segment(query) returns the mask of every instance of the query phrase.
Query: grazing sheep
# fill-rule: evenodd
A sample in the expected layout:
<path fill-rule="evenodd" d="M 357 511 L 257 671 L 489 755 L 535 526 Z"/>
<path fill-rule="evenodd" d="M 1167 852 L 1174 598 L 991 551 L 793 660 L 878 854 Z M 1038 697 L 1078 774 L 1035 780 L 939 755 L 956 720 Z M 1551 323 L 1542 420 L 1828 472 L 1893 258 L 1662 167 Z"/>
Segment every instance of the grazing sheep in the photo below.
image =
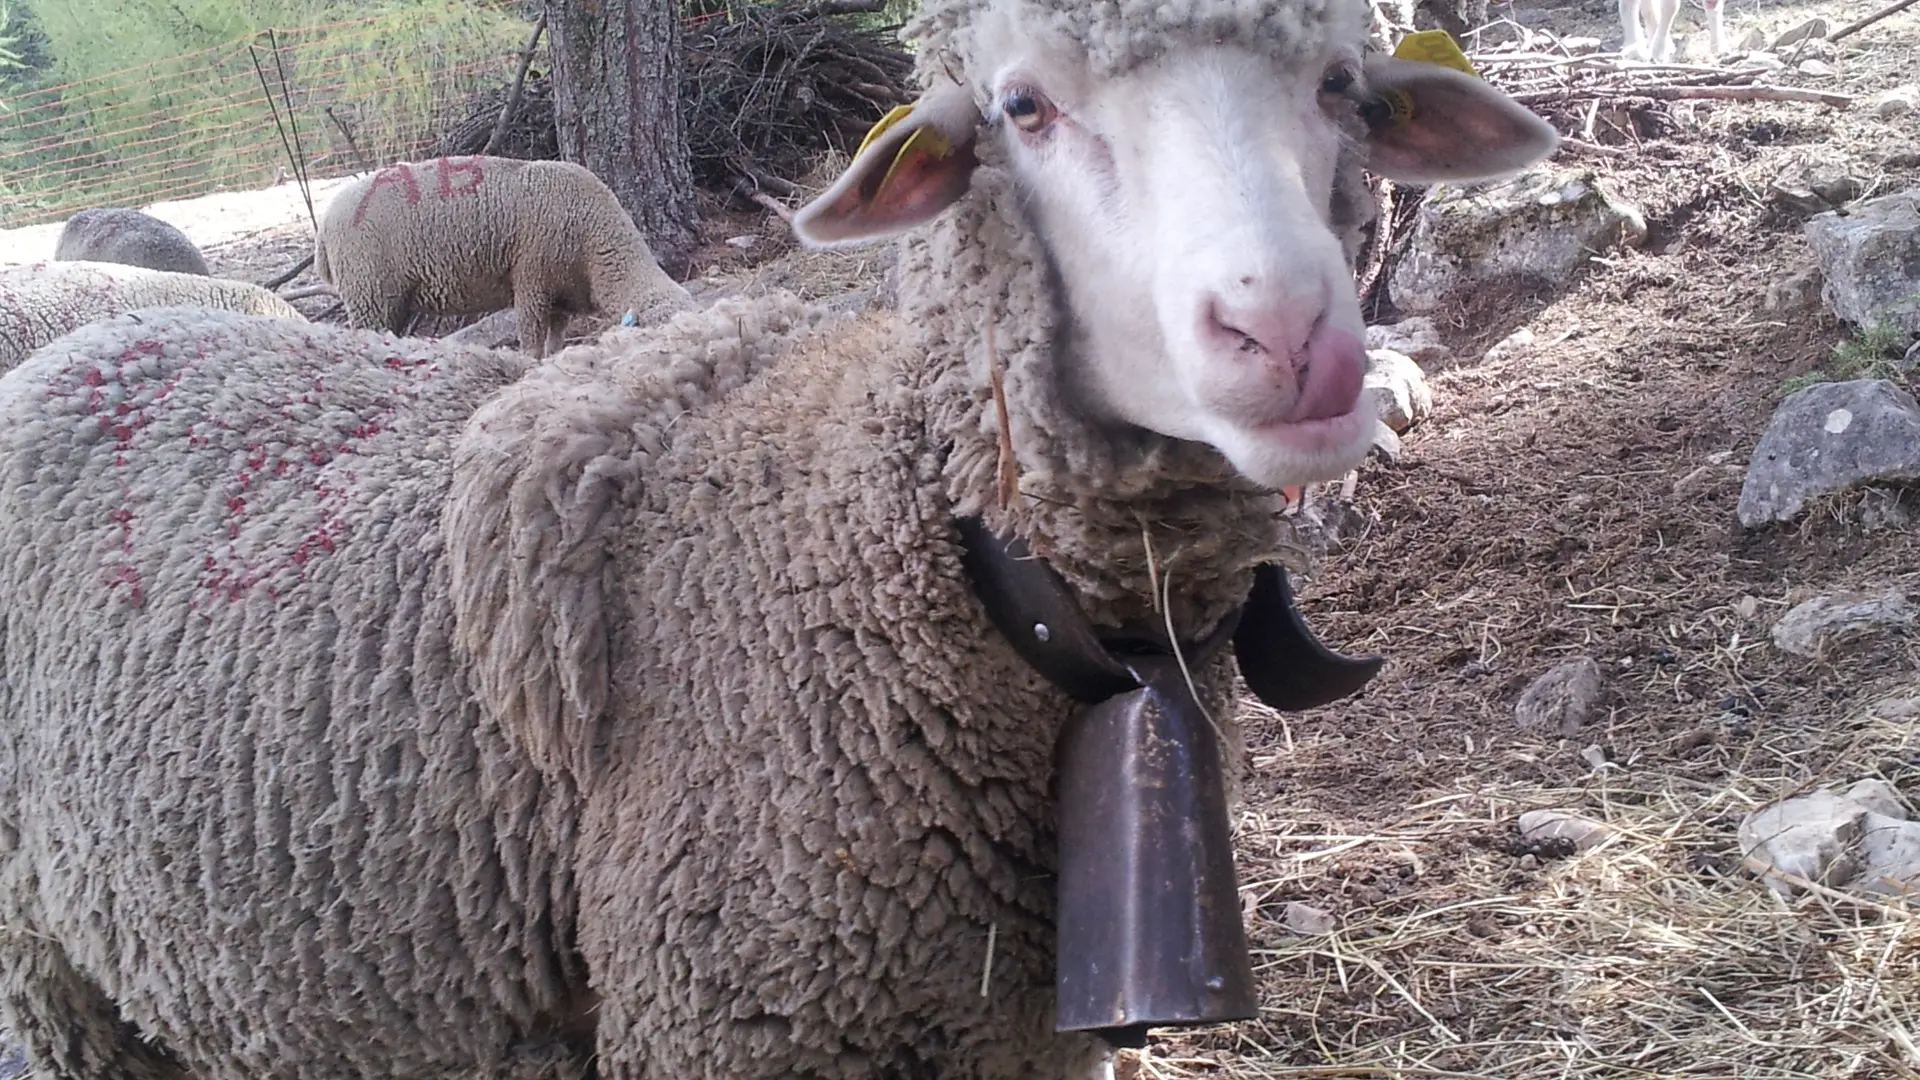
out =
<path fill-rule="evenodd" d="M 190 305 L 306 321 L 300 313 L 272 293 L 256 285 L 227 279 L 150 269 L 112 262 L 58 262 L 29 264 L 0 271 L 0 374 L 9 370 L 37 348 L 86 323 L 146 307 Z"/>
<path fill-rule="evenodd" d="M 164 271 L 209 276 L 210 271 L 200 251 L 186 235 L 172 225 L 144 213 L 126 208 L 89 208 L 76 213 L 65 223 L 57 243 L 54 260 L 117 263 Z"/>
<path fill-rule="evenodd" d="M 396 164 L 341 188 L 327 208 L 315 239 L 315 272 L 337 287 L 351 326 L 406 333 L 414 315 L 469 315 L 514 307 L 522 349 L 539 358 L 562 348 L 569 317 L 596 311 L 617 319 L 630 310 L 643 325 L 694 306 L 686 291 L 662 271 L 639 231 L 607 186 L 585 168 L 570 163 L 473 156 Z"/>
<path fill-rule="evenodd" d="M 1623 30 L 1622 57 L 1665 64 L 1673 59 L 1672 29 L 1683 0 L 1619 0 L 1619 12 Z M 1702 0 L 1706 9 L 1710 55 L 1718 56 L 1725 52 L 1723 0 Z"/>
<path fill-rule="evenodd" d="M 1025 539 L 1102 632 L 1201 640 L 1238 610 L 1279 543 L 1274 487 L 1341 475 L 1365 454 L 1377 422 L 1361 393 L 1362 324 L 1332 198 L 1339 161 L 1417 182 L 1505 173 L 1552 150 L 1552 130 L 1479 80 L 1434 66 L 1359 55 L 1366 5 L 1346 2 L 951 0 L 927 4 L 914 26 L 926 96 L 877 134 L 794 225 L 808 244 L 855 244 L 903 234 L 898 311 L 832 315 L 782 295 L 726 300 L 651 330 L 619 329 L 526 370 L 502 353 L 218 313 L 178 310 L 91 326 L 34 355 L 0 389 L 0 899 L 0 1010 L 50 1077 L 229 1080 L 245 1077 L 992 1078 L 1083 1076 L 1110 1052 L 1101 1037 L 1054 1031 L 1053 754 L 1076 701 L 1029 666 L 968 586 L 961 521 Z M 1230 661 L 1195 662 L 1197 694 L 1231 735 Z"/>

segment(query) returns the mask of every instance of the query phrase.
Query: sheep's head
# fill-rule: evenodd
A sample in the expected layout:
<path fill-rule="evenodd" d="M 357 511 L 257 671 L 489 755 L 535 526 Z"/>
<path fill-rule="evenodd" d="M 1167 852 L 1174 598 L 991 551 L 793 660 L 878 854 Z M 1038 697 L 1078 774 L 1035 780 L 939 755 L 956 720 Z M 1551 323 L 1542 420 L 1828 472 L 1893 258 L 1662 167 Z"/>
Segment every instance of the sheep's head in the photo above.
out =
<path fill-rule="evenodd" d="M 1246 477 L 1271 487 L 1331 478 L 1355 466 L 1375 437 L 1371 400 L 1361 395 L 1364 329 L 1349 267 L 1332 220 L 1337 162 L 1362 160 L 1379 175 L 1416 182 L 1486 178 L 1517 170 L 1552 152 L 1557 138 L 1546 123 L 1479 79 L 1436 65 L 1363 55 L 1365 3 L 1353 0 L 1165 4 L 1163 0 L 1087 4 L 1053 0 L 959 0 L 930 17 L 921 68 L 929 89 L 915 106 L 877 127 L 841 178 L 794 218 L 797 236 L 813 246 L 843 246 L 892 236 L 931 219 L 965 195 L 982 159 L 1011 171 L 1063 289 L 1072 335 L 1055 350 L 1064 395 L 1097 422 L 1118 422 L 1215 447 Z"/>

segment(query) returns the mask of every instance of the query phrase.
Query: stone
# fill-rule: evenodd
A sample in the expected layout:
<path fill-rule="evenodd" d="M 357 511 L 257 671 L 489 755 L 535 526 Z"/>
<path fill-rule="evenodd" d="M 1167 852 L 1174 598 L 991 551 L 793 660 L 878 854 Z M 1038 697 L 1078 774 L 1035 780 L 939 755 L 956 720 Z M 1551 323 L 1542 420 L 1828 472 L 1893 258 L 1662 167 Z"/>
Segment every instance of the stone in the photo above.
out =
<path fill-rule="evenodd" d="M 1780 34 L 1773 40 L 1772 49 L 1778 51 L 1808 39 L 1825 39 L 1829 31 L 1827 22 L 1822 18 L 1816 17 L 1807 20 Z"/>
<path fill-rule="evenodd" d="M 1810 76 L 1819 77 L 1832 76 L 1835 72 L 1834 66 L 1822 60 L 1816 58 L 1803 60 L 1795 67 L 1799 73 Z"/>
<path fill-rule="evenodd" d="M 1803 313 L 1817 308 L 1821 301 L 1821 291 L 1824 284 L 1824 277 L 1817 263 L 1785 274 L 1768 285 L 1763 297 L 1763 310 L 1777 313 Z"/>
<path fill-rule="evenodd" d="M 1523 692 L 1515 707 L 1516 720 L 1522 728 L 1537 730 L 1551 729 L 1562 735 L 1574 735 L 1588 722 L 1601 704 L 1603 693 L 1602 675 L 1598 664 L 1590 657 L 1581 657 L 1558 664 L 1534 680 Z"/>
<path fill-rule="evenodd" d="M 1524 327 L 1516 330 L 1489 347 L 1483 358 L 1483 363 L 1494 364 L 1523 356 L 1530 351 L 1537 341 L 1537 336 L 1532 329 Z"/>
<path fill-rule="evenodd" d="M 1409 314 L 1436 313 L 1474 291 L 1503 286 L 1533 289 L 1563 285 L 1592 258 L 1625 244 L 1636 246 L 1645 241 L 1646 223 L 1640 210 L 1620 197 L 1591 171 L 1539 166 L 1499 183 L 1474 187 L 1435 184 L 1421 210 L 1405 252 L 1390 277 L 1389 292 L 1395 305 Z"/>
<path fill-rule="evenodd" d="M 1293 900 L 1284 907 L 1283 921 L 1288 930 L 1296 935 L 1306 937 L 1323 936 L 1332 932 L 1336 925 L 1336 920 L 1331 914 L 1319 908 Z"/>
<path fill-rule="evenodd" d="M 1859 780 L 1847 790 L 1845 797 L 1871 812 L 1904 821 L 1909 818 L 1905 805 L 1896 787 L 1884 779 L 1873 777 Z"/>
<path fill-rule="evenodd" d="M 1864 328 L 1885 320 L 1911 336 L 1920 336 L 1920 188 L 1913 188 L 1851 205 L 1844 216 L 1832 212 L 1816 214 L 1803 229 L 1825 275 L 1824 299 L 1841 319 Z"/>
<path fill-rule="evenodd" d="M 488 315 L 440 339 L 449 343 L 493 349 L 507 348 L 518 349 L 519 343 L 516 314 L 512 307 Z"/>
<path fill-rule="evenodd" d="M 1885 379 L 1815 383 L 1791 394 L 1778 405 L 1750 460 L 1737 507 L 1738 520 L 1747 528 L 1794 518 L 1804 510 L 1809 500 L 1865 482 L 1905 482 L 1920 479 L 1920 405 L 1908 392 Z"/>
<path fill-rule="evenodd" d="M 1573 843 L 1576 851 L 1586 851 L 1598 844 L 1612 834 L 1607 826 L 1570 811 L 1561 809 L 1541 809 L 1523 812 L 1518 818 L 1518 828 L 1522 836 L 1533 841 L 1560 839 Z"/>
<path fill-rule="evenodd" d="M 1748 815 L 1737 828 L 1743 863 L 1783 896 L 1790 896 L 1795 885 L 1776 876 L 1780 871 L 1820 885 L 1839 887 L 1856 875 L 1860 865 L 1851 850 L 1861 837 L 1867 812 L 1863 807 L 1823 788 L 1767 806 Z"/>
<path fill-rule="evenodd" d="M 1366 349 L 1370 352 L 1377 350 L 1391 350 L 1408 356 L 1425 369 L 1439 368 L 1452 359 L 1452 351 L 1443 341 L 1439 331 L 1431 319 L 1424 316 L 1413 316 L 1392 324 L 1366 327 Z"/>
<path fill-rule="evenodd" d="M 1775 202 L 1801 214 L 1815 214 L 1831 211 L 1858 197 L 1866 190 L 1866 183 L 1846 170 L 1844 164 L 1830 161 L 1803 161 L 1784 171 L 1769 184 L 1770 192 Z"/>
<path fill-rule="evenodd" d="M 1751 53 L 1760 51 L 1765 49 L 1767 41 L 1766 33 L 1758 27 L 1753 27 L 1737 42 L 1732 51 L 1738 53 Z"/>
<path fill-rule="evenodd" d="M 1863 820 L 1857 858 L 1861 866 L 1850 886 L 1853 891 L 1905 898 L 1920 896 L 1920 825 L 1894 816 L 1868 811 Z"/>
<path fill-rule="evenodd" d="M 1906 350 L 1901 360 L 1897 362 L 1897 367 L 1901 374 L 1910 375 L 1920 370 L 1920 340 L 1916 340 Z"/>
<path fill-rule="evenodd" d="M 726 238 L 724 242 L 730 246 L 743 250 L 749 250 L 759 245 L 763 238 L 756 234 L 743 234 Z"/>
<path fill-rule="evenodd" d="M 1780 618 L 1771 631 L 1771 638 L 1776 647 L 1793 654 L 1810 658 L 1821 657 L 1835 647 L 1910 627 L 1915 621 L 1914 610 L 1899 591 L 1875 594 L 1851 592 L 1816 597 L 1797 605 Z"/>
<path fill-rule="evenodd" d="M 1872 108 L 1875 116 L 1883 120 L 1891 120 L 1920 108 L 1920 85 L 1908 84 L 1884 92 L 1875 98 Z"/>
<path fill-rule="evenodd" d="M 1920 689 L 1910 694 L 1890 696 L 1874 703 L 1871 710 L 1875 715 L 1887 719 L 1913 719 L 1920 718 Z"/>
<path fill-rule="evenodd" d="M 1749 815 L 1738 828 L 1744 864 L 1783 896 L 1791 896 L 1798 885 L 1784 874 L 1831 888 L 1843 888 L 1851 892 L 1911 899 L 1920 895 L 1920 823 L 1908 821 L 1897 793 L 1885 780 L 1869 779 L 1856 782 L 1843 797 L 1824 787 L 1765 807 Z"/>
<path fill-rule="evenodd" d="M 1368 351 L 1368 367 L 1363 382 L 1363 390 L 1375 397 L 1381 421 L 1395 433 L 1403 432 L 1431 415 L 1433 408 L 1432 394 L 1421 368 L 1411 357 L 1397 351 L 1382 349 Z"/>

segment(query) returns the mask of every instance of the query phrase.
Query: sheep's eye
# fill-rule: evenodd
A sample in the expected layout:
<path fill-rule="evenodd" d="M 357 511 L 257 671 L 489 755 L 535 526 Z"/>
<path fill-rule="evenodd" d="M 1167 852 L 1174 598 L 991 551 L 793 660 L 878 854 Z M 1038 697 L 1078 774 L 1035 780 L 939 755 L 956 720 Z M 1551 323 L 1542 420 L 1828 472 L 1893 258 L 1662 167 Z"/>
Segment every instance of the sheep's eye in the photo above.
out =
<path fill-rule="evenodd" d="M 1045 96 L 1028 87 L 1017 87 L 1007 92 L 1003 100 L 1002 107 L 1005 114 L 1015 126 L 1028 133 L 1036 133 L 1050 124 L 1057 114 L 1056 109 Z"/>
<path fill-rule="evenodd" d="M 1349 91 L 1355 82 L 1355 74 L 1349 66 L 1339 65 L 1331 68 L 1324 74 L 1320 87 L 1322 94 L 1343 95 Z"/>

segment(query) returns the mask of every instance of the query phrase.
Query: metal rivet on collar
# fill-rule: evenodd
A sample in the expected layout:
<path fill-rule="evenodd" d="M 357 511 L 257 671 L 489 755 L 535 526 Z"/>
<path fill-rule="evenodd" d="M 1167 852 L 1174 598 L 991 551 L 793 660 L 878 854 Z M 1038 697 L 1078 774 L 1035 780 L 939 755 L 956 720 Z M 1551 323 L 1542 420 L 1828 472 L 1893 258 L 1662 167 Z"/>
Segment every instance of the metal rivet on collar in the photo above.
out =
<path fill-rule="evenodd" d="M 1044 623 L 1035 623 L 1033 629 L 1034 634 L 1038 641 L 1045 643 L 1049 641 L 1051 636 L 1051 632 L 1048 626 Z"/>

